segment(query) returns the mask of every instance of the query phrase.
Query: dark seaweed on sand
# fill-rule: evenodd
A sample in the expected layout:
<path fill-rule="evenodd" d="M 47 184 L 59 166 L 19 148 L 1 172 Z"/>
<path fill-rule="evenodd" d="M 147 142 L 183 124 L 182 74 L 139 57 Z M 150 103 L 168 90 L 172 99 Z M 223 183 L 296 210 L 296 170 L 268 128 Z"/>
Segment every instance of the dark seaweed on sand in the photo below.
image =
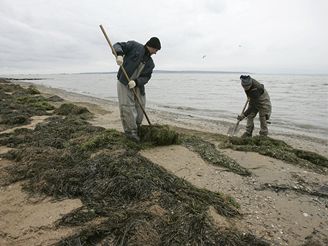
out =
<path fill-rule="evenodd" d="M 246 245 L 251 241 L 258 245 L 262 242 L 250 235 L 244 235 L 232 229 L 219 229 L 215 227 L 208 213 L 209 206 L 214 207 L 221 216 L 233 217 L 239 214 L 234 205 L 233 199 L 220 194 L 197 188 L 184 180 L 173 175 L 139 155 L 136 149 L 127 147 L 129 142 L 124 135 L 113 130 L 109 131 L 101 128 L 92 126 L 82 119 L 74 117 L 52 117 L 46 122 L 38 125 L 33 135 L 28 131 L 23 131 L 16 135 L 20 139 L 28 139 L 28 142 L 21 142 L 17 144 L 18 150 L 11 152 L 9 157 L 17 161 L 17 165 L 11 169 L 11 182 L 26 180 L 25 189 L 33 194 L 41 193 L 58 198 L 80 198 L 84 205 L 84 210 L 78 210 L 66 217 L 58 225 L 80 225 L 89 221 L 91 225 L 72 237 L 62 240 L 59 245 L 69 245 L 77 240 L 87 244 L 95 244 L 110 240 L 116 244 L 131 245 L 171 245 L 200 244 L 204 242 L 210 245 L 216 245 L 220 242 L 230 245 Z M 101 223 L 96 225 L 91 222 L 97 218 L 102 218 Z M 63 144 L 57 145 L 57 139 L 62 139 Z M 25 133 L 29 137 L 22 137 Z"/>
<path fill-rule="evenodd" d="M 182 140 L 182 144 L 191 150 L 198 153 L 203 159 L 212 164 L 226 168 L 227 170 L 243 176 L 250 176 L 251 172 L 247 169 L 241 166 L 235 161 L 227 156 L 223 154 L 217 149 L 215 145 L 206 141 L 199 137 L 195 136 L 191 136 L 185 135 Z"/>
<path fill-rule="evenodd" d="M 304 167 L 309 168 L 317 172 L 322 173 L 326 173 L 328 166 L 328 159 L 325 157 L 320 155 L 313 152 L 303 150 L 295 149 L 281 140 L 273 139 L 268 137 L 254 136 L 256 137 L 248 138 L 230 137 L 223 145 L 224 147 L 231 148 L 235 150 L 244 151 L 250 151 L 257 152 L 263 155 L 265 155 L 294 164 Z"/>
<path fill-rule="evenodd" d="M 18 85 L 7 82 L 3 82 L 3 80 L 0 80 L 0 129 L 3 130 L 30 123 L 32 116 L 43 115 L 49 115 L 49 110 L 53 110 L 54 108 L 43 96 L 39 95 L 38 91 L 33 87 L 28 87 L 26 90 Z"/>
<path fill-rule="evenodd" d="M 179 135 L 175 130 L 170 129 L 170 127 L 166 125 L 156 125 L 146 126 L 146 125 L 140 127 L 139 132 L 142 141 L 151 143 L 156 146 L 167 145 L 176 144 L 180 144 Z"/>

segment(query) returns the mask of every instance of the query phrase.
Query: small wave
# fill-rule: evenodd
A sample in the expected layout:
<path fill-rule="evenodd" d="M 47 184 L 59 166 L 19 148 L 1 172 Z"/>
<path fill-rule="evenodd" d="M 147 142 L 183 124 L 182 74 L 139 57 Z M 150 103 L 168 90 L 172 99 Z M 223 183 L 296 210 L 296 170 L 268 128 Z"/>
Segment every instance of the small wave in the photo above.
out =
<path fill-rule="evenodd" d="M 175 106 L 161 105 L 156 105 L 161 108 L 173 109 L 187 111 L 187 110 L 190 111 L 195 111 L 199 110 L 191 107 Z"/>

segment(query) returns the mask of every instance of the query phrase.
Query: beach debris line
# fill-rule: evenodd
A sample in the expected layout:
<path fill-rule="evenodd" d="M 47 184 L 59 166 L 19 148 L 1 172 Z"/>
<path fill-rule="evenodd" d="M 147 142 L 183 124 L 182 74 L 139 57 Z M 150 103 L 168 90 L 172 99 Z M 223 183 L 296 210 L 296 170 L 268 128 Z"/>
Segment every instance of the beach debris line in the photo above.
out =
<path fill-rule="evenodd" d="M 315 189 L 304 184 L 291 185 L 283 184 L 269 183 L 265 183 L 261 185 L 261 187 L 257 190 L 262 190 L 269 189 L 274 191 L 278 193 L 278 192 L 285 191 L 293 191 L 302 194 L 304 194 L 319 197 L 327 199 L 328 197 L 328 190 L 323 190 L 325 189 L 321 188 L 326 186 L 321 186 L 317 185 L 316 189 Z"/>
<path fill-rule="evenodd" d="M 328 163 L 328 159 L 325 157 L 313 152 L 297 149 L 295 149 L 283 141 L 275 139 L 268 137 L 258 136 L 254 136 L 256 137 L 248 138 L 230 137 L 223 143 L 221 147 L 229 148 L 240 151 L 248 151 L 257 152 L 263 155 L 265 155 L 294 164 L 309 168 L 319 173 L 327 173 Z"/>
<path fill-rule="evenodd" d="M 211 164 L 223 167 L 227 169 L 227 171 L 233 172 L 240 175 L 245 176 L 250 176 L 251 172 L 247 169 L 241 166 L 235 161 L 227 156 L 223 154 L 217 149 L 215 145 L 202 139 L 201 137 L 186 135 L 184 135 L 181 139 L 182 145 L 183 145 L 192 151 L 198 153 L 201 157 L 203 159 Z"/>

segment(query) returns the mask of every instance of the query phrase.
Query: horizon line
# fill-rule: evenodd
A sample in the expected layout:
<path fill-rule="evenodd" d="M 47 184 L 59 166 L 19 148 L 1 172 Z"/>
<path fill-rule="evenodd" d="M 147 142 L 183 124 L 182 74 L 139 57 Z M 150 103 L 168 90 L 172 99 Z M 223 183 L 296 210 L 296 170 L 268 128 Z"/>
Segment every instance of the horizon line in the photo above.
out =
<path fill-rule="evenodd" d="M 198 73 L 209 74 L 248 74 L 253 75 L 251 74 L 264 75 L 296 75 L 313 76 L 317 75 L 318 76 L 328 76 L 328 73 L 308 73 L 286 72 L 258 72 L 236 71 L 231 71 L 209 70 L 165 70 L 159 69 L 161 70 L 155 70 L 152 72 L 157 73 L 189 73 L 194 74 Z M 97 74 L 115 74 L 118 72 L 116 71 L 103 71 L 99 72 L 93 71 L 95 72 L 67 72 L 45 73 L 13 73 L 10 75 L 35 75 L 40 74 L 38 75 L 45 74 Z M 6 75 L 9 75 L 10 73 L 6 74 L 0 74 L 0 78 Z"/>
<path fill-rule="evenodd" d="M 157 73 L 213 73 L 213 74 L 217 73 L 236 74 L 250 74 L 269 75 L 307 75 L 311 76 L 315 75 L 322 76 L 328 76 L 328 73 L 306 73 L 286 72 L 257 72 L 237 71 L 230 71 L 210 70 L 155 70 L 152 72 Z M 60 73 L 63 74 L 110 74 L 117 73 L 117 71 L 113 71 L 109 72 L 85 72 L 65 73 Z"/>

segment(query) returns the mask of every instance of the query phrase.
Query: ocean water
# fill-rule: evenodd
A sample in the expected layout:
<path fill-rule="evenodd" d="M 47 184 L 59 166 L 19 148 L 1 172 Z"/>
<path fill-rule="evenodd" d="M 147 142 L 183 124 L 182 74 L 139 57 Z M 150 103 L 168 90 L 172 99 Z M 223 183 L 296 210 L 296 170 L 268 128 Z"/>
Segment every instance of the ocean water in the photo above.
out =
<path fill-rule="evenodd" d="M 193 73 L 183 72 L 179 73 L 155 72 L 146 87 L 147 107 L 201 118 L 221 121 L 236 122 L 236 117 L 241 111 L 246 100 L 246 96 L 240 84 L 239 73 Z M 328 76 L 300 75 L 273 75 L 253 74 L 253 78 L 264 84 L 270 96 L 272 104 L 271 129 L 285 133 L 292 133 L 328 139 Z M 117 101 L 116 88 L 116 73 L 91 73 L 89 74 L 60 74 L 38 75 L 34 74 L 26 75 L 7 75 L 7 77 L 22 78 L 41 78 L 40 80 L 26 81 L 95 97 Z"/>

